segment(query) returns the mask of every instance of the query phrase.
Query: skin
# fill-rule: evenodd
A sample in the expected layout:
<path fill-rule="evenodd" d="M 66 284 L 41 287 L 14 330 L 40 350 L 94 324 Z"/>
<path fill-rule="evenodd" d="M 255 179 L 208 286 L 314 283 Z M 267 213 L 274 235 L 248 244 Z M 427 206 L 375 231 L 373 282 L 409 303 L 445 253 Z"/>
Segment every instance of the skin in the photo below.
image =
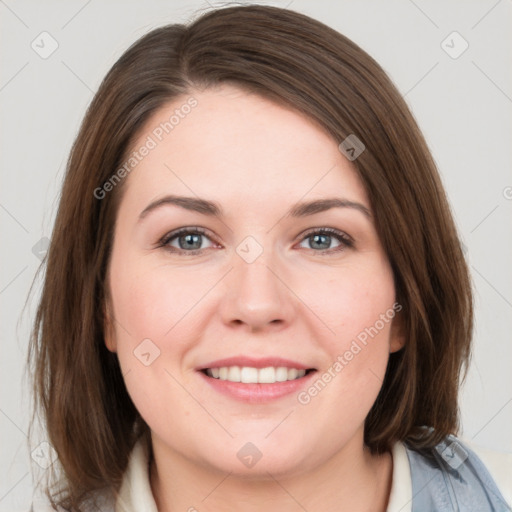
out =
<path fill-rule="evenodd" d="M 346 510 L 385 510 L 391 483 L 392 463 L 390 454 L 372 456 L 363 444 L 364 421 L 379 392 L 390 353 L 404 346 L 397 315 L 306 405 L 300 404 L 295 393 L 264 404 L 244 403 L 214 391 L 195 370 L 198 366 L 220 358 L 243 355 L 256 357 L 277 356 L 298 361 L 318 370 L 319 375 L 328 370 L 361 331 L 371 326 L 396 302 L 392 271 L 371 219 L 355 208 L 335 208 L 299 219 L 284 215 L 297 202 L 336 196 L 362 204 L 371 212 L 367 194 L 352 165 L 338 149 L 338 144 L 310 119 L 284 107 L 234 87 L 228 85 L 191 93 L 199 103 L 129 174 L 118 213 L 108 277 L 111 296 L 110 317 L 115 319 L 105 339 L 108 349 L 117 353 L 130 397 L 151 429 L 155 459 L 151 468 L 151 487 L 159 510 L 246 511 Z M 152 202 L 168 194 L 205 198 L 220 203 L 226 216 L 214 218 L 171 205 L 155 209 L 139 222 L 139 214 Z M 174 253 L 157 243 L 165 235 L 181 227 L 204 227 L 200 254 Z M 159 110 L 145 125 L 132 148 L 140 147 L 153 130 L 190 97 L 183 95 Z M 353 238 L 353 247 L 347 247 L 333 236 L 323 241 L 328 252 L 321 251 L 306 231 L 326 227 L 337 229 Z M 235 248 L 249 235 L 261 245 L 263 253 L 251 264 L 240 257 Z M 147 367 L 133 355 L 143 339 L 150 339 L 161 354 Z M 263 456 L 251 469 L 242 464 L 236 453 L 248 442 L 252 442 Z M 179 237 L 168 243 L 179 252 Z"/>

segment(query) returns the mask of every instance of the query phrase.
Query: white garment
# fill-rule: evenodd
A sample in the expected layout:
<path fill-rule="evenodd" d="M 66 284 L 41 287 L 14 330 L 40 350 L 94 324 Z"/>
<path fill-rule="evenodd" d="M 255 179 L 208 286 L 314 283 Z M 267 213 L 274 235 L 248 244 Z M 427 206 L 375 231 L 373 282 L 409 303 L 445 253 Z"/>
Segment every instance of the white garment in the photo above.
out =
<path fill-rule="evenodd" d="M 115 512 L 158 512 L 151 490 L 148 472 L 148 459 L 143 446 L 140 442 L 135 446 L 130 458 L 129 464 L 120 489 L 120 497 L 116 503 Z M 392 451 L 393 464 L 392 485 L 387 512 L 411 512 L 412 500 L 412 488 L 409 462 L 404 444 L 400 442 L 395 444 Z M 512 454 L 507 454 L 485 450 L 477 447 L 471 443 L 464 440 L 475 452 L 486 466 L 508 504 L 512 506 Z"/>

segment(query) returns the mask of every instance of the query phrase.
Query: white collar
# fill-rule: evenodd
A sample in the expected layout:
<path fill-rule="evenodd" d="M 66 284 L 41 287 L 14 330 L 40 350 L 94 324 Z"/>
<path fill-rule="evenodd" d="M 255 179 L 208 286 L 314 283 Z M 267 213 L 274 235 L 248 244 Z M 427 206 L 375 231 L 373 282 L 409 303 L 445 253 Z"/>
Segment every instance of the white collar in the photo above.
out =
<path fill-rule="evenodd" d="M 131 454 L 128 466 L 124 476 L 115 507 L 115 512 L 158 512 L 154 498 L 152 494 L 149 477 L 148 455 L 142 442 L 139 440 L 135 445 Z M 392 452 L 393 463 L 392 484 L 387 512 L 411 512 L 412 500 L 412 488 L 409 462 L 404 444 L 399 442 L 394 445 Z"/>
<path fill-rule="evenodd" d="M 149 471 L 148 456 L 144 445 L 140 439 L 135 445 L 130 456 L 129 463 L 123 479 L 115 507 L 115 512 L 158 512 L 151 489 L 149 477 Z"/>
<path fill-rule="evenodd" d="M 398 442 L 393 446 L 392 453 L 393 464 L 392 479 L 392 485 L 387 510 L 386 512 L 411 512 L 412 508 L 412 487 L 410 466 L 409 461 L 405 447 L 402 442 Z"/>

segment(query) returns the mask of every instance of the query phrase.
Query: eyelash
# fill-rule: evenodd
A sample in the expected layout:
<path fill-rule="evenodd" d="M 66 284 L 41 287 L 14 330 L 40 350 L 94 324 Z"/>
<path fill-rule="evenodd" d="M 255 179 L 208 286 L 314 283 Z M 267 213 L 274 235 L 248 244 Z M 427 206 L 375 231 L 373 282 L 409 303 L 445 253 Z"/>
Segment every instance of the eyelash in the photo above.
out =
<path fill-rule="evenodd" d="M 187 227 L 171 232 L 163 236 L 158 243 L 158 248 L 162 248 L 172 253 L 182 256 L 191 256 L 200 254 L 207 249 L 199 249 L 188 251 L 167 245 L 173 240 L 183 235 L 193 234 L 202 235 L 214 242 L 207 234 L 203 228 L 197 227 Z M 301 237 L 300 243 L 314 235 L 327 235 L 336 238 L 340 243 L 339 248 L 320 250 L 308 249 L 314 252 L 324 255 L 339 252 L 347 248 L 351 248 L 355 245 L 352 238 L 344 232 L 331 228 L 316 228 L 307 232 Z"/>

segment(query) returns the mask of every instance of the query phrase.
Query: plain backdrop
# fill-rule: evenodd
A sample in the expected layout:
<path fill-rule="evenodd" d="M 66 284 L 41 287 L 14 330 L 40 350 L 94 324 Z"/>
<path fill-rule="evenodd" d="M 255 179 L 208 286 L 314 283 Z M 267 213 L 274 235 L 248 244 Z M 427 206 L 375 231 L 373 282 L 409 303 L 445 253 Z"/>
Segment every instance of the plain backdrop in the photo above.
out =
<path fill-rule="evenodd" d="M 386 1 L 279 0 L 266 3 L 303 12 L 331 26 L 355 41 L 382 65 L 405 97 L 427 139 L 444 181 L 471 268 L 476 300 L 476 326 L 472 364 L 461 397 L 462 437 L 487 448 L 512 451 L 512 264 L 512 175 L 511 171 L 512 99 L 512 4 L 511 0 L 449 1 L 394 0 Z M 1 236 L 0 297 L 1 310 L 0 405 L 0 511 L 28 511 L 32 492 L 31 457 L 26 438 L 31 396 L 23 376 L 29 330 L 35 311 L 40 285 L 36 283 L 35 292 L 22 317 L 21 312 L 45 247 L 45 238 L 50 238 L 67 156 L 86 108 L 107 71 L 131 43 L 153 28 L 164 24 L 186 22 L 199 9 L 212 9 L 203 1 L 31 1 L 0 0 L 0 67 L 1 165 L 0 214 Z"/>

